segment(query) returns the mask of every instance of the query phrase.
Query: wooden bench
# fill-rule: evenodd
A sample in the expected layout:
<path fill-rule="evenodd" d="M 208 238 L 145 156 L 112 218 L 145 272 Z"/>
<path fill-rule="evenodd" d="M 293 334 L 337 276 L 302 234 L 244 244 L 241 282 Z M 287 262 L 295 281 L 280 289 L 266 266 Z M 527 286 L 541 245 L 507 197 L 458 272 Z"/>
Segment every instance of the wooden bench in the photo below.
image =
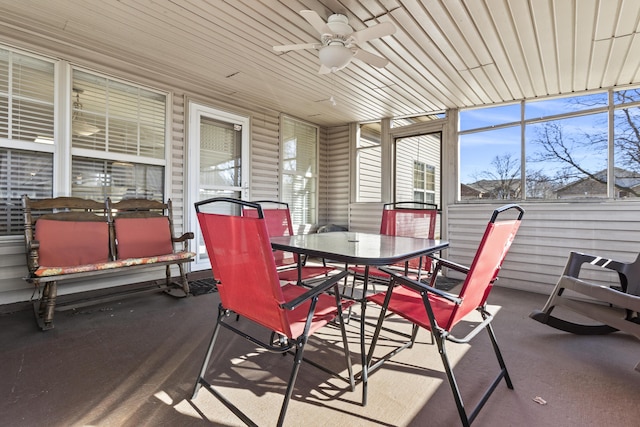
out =
<path fill-rule="evenodd" d="M 34 310 L 40 327 L 44 330 L 53 328 L 53 315 L 56 308 L 57 284 L 64 280 L 89 278 L 130 269 L 166 266 L 166 277 L 163 283 L 155 283 L 149 286 L 126 289 L 71 304 L 75 307 L 106 300 L 112 300 L 135 294 L 164 291 L 174 296 L 189 296 L 189 287 L 183 265 L 192 261 L 195 253 L 188 251 L 188 241 L 195 236 L 190 232 L 174 238 L 172 206 L 170 200 L 166 203 L 144 199 L 128 199 L 113 203 L 109 198 L 104 203 L 75 197 L 62 197 L 34 200 L 25 195 L 23 199 L 25 239 L 28 273 L 24 280 L 35 285 L 39 291 L 39 299 L 34 302 Z M 179 267 L 179 284 L 171 280 L 171 265 Z"/>

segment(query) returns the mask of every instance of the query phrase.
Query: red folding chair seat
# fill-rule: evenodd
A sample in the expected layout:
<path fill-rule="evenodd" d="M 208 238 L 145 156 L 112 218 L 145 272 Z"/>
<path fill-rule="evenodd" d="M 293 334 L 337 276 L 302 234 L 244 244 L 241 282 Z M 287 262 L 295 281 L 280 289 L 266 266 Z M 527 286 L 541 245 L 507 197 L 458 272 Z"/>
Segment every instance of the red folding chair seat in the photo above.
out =
<path fill-rule="evenodd" d="M 292 284 L 281 286 L 263 212 L 260 205 L 231 198 L 213 198 L 195 204 L 198 219 L 212 267 L 213 276 L 219 281 L 217 287 L 220 300 L 215 328 L 194 388 L 192 399 L 196 398 L 200 388 L 204 387 L 249 425 L 254 425 L 250 418 L 221 395 L 205 378 L 210 359 L 221 327 L 240 335 L 254 344 L 272 352 L 281 353 L 294 352 L 294 361 L 277 424 L 282 426 L 308 338 L 320 328 L 336 320 L 340 327 L 350 387 L 354 390 L 354 379 L 346 334 L 342 317 L 342 310 L 350 305 L 351 301 L 342 301 L 339 295 L 338 283 L 347 273 L 336 274 L 310 289 Z M 261 326 L 261 330 L 271 335 L 267 341 L 243 330 L 236 322 L 237 316 L 229 316 L 232 312 Z M 257 211 L 256 217 L 240 215 L 242 207 Z M 217 213 L 201 213 L 201 206 L 215 204 L 210 211 Z M 226 210 L 219 206 L 225 206 L 229 214 L 220 214 Z"/>
<path fill-rule="evenodd" d="M 429 330 L 435 338 L 463 426 L 469 426 L 499 382 L 504 378 L 509 389 L 513 387 L 494 334 L 491 324 L 493 316 L 486 308 L 486 300 L 493 285 L 497 278 L 500 268 L 520 225 L 524 210 L 517 205 L 511 204 L 495 210 L 487 226 L 471 266 L 467 267 L 447 260 L 434 257 L 436 263 L 429 285 L 399 274 L 391 268 L 381 268 L 393 278 L 387 290 L 368 297 L 368 301 L 381 306 L 381 312 L 367 357 L 368 372 L 375 370 L 393 355 L 403 349 L 411 346 L 415 337 L 415 332 L 410 340 L 387 355 L 378 358 L 375 364 L 371 364 L 384 320 L 390 314 L 395 314 L 409 321 L 415 326 Z M 500 372 L 473 410 L 467 413 L 451 366 L 445 350 L 445 342 L 467 343 L 483 329 L 488 331 L 500 368 Z M 443 266 L 466 274 L 466 278 L 458 295 L 447 293 L 435 288 L 436 275 Z M 483 321 L 464 337 L 458 338 L 452 334 L 453 328 L 473 311 L 478 311 L 482 317 Z M 504 219 L 504 211 L 517 212 L 516 218 Z"/>

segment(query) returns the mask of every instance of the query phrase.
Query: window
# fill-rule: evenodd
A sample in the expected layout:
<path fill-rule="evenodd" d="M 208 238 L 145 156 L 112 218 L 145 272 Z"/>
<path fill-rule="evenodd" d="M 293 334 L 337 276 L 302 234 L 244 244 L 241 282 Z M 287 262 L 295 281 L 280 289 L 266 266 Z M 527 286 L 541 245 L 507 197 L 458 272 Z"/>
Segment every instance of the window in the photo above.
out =
<path fill-rule="evenodd" d="M 72 195 L 101 201 L 108 197 L 115 201 L 130 197 L 141 197 L 163 200 L 164 194 L 166 95 L 75 69 L 73 75 L 72 142 Z"/>
<path fill-rule="evenodd" d="M 530 200 L 616 198 L 640 197 L 640 162 L 637 155 L 640 143 L 640 89 L 625 89 L 606 92 L 596 92 L 583 95 L 522 102 L 518 104 L 461 111 L 459 141 L 460 199 L 525 199 Z M 614 111 L 613 135 L 609 134 L 608 116 L 610 110 Z M 614 159 L 608 158 L 612 151 Z"/>
<path fill-rule="evenodd" d="M 375 123 L 361 124 L 359 136 L 356 147 L 357 181 L 357 202 L 381 202 L 381 181 L 382 177 L 381 154 L 381 122 Z"/>
<path fill-rule="evenodd" d="M 68 63 L 58 63 L 61 72 L 57 74 L 55 61 L 0 46 L 0 236 L 22 235 L 22 196 L 26 194 L 34 198 L 45 198 L 60 194 L 77 196 L 102 201 L 107 197 L 118 200 L 124 197 L 144 197 L 163 200 L 166 162 L 166 94 L 72 68 Z M 70 108 L 64 111 L 56 111 L 56 88 L 69 86 L 61 80 L 71 76 L 71 90 L 67 93 L 59 93 L 58 97 L 68 97 Z M 65 170 L 70 163 L 71 176 L 66 175 L 54 183 L 54 177 L 62 176 L 57 168 Z M 70 124 L 70 140 L 59 138 Z"/>
<path fill-rule="evenodd" d="M 22 204 L 21 199 L 24 194 L 34 197 L 51 197 L 53 193 L 52 183 L 53 177 L 54 107 L 54 64 L 50 61 L 41 59 L 0 48 L 0 236 L 17 235 L 23 233 Z"/>
<path fill-rule="evenodd" d="M 430 203 L 435 203 L 435 166 L 431 166 L 419 161 L 414 161 L 414 176 L 413 183 L 414 189 L 413 191 L 414 195 L 413 200 L 416 201 Z"/>
<path fill-rule="evenodd" d="M 312 125 L 287 117 L 282 118 L 282 138 L 281 159 L 282 181 L 281 200 L 288 203 L 291 211 L 292 221 L 295 226 L 315 223 L 317 219 L 317 161 L 318 139 L 318 128 Z"/>

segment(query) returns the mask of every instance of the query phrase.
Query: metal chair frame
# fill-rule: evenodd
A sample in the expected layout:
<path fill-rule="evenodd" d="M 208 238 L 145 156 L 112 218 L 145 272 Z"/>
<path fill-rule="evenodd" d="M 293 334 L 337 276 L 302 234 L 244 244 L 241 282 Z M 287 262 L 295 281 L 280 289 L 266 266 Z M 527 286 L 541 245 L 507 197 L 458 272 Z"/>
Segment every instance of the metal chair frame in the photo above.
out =
<path fill-rule="evenodd" d="M 469 426 L 476 417 L 502 379 L 504 379 L 508 388 L 514 389 L 491 324 L 494 316 L 486 309 L 486 300 L 493 284 L 496 280 L 502 263 L 519 227 L 524 210 L 517 205 L 509 204 L 495 210 L 488 224 L 472 265 L 468 267 L 437 257 L 433 257 L 436 262 L 429 285 L 399 274 L 391 268 L 381 267 L 383 271 L 391 276 L 391 282 L 386 291 L 370 296 L 368 300 L 381 306 L 381 311 L 367 356 L 367 367 L 369 374 L 379 368 L 395 354 L 414 345 L 417 325 L 430 331 L 436 342 L 456 404 L 457 409 L 463 426 Z M 468 343 L 484 329 L 487 330 L 500 368 L 499 372 L 471 412 L 466 410 L 454 373 L 446 352 L 445 342 Z M 372 364 L 375 348 L 380 336 L 384 320 L 388 317 L 388 313 L 399 315 L 413 324 L 413 333 L 411 339 L 378 359 Z M 468 275 L 458 296 L 435 288 L 436 276 L 443 266 Z M 478 311 L 483 319 L 467 336 L 459 338 L 452 334 L 452 328 L 474 310 Z M 516 220 L 496 221 L 500 213 L 512 209 L 519 211 Z M 400 293 L 398 299 L 392 298 Z"/>
<path fill-rule="evenodd" d="M 217 391 L 205 376 L 221 327 L 237 334 L 268 351 L 285 354 L 292 351 L 294 360 L 277 422 L 277 426 L 282 426 L 302 361 L 306 343 L 315 330 L 334 321 L 339 323 L 348 373 L 348 379 L 340 377 L 348 382 L 352 391 L 356 388 L 346 332 L 342 318 L 343 306 L 348 307 L 352 302 L 341 300 L 338 283 L 348 272 L 332 275 L 322 283 L 310 289 L 291 284 L 280 287 L 272 251 L 268 242 L 268 233 L 262 210 L 259 204 L 224 197 L 210 199 L 196 203 L 195 207 L 212 265 L 213 274 L 220 282 L 218 289 L 221 300 L 215 325 L 191 398 L 195 400 L 201 387 L 207 389 L 247 425 L 256 425 L 249 417 Z M 242 237 L 226 235 L 222 240 L 221 248 L 215 248 L 216 229 L 212 231 L 208 222 L 224 217 L 233 218 L 233 223 L 229 220 L 215 224 L 233 228 L 233 233 L 238 232 L 238 221 L 252 222 L 251 231 L 258 231 L 258 242 L 237 245 L 244 252 L 259 252 L 266 263 L 263 268 L 269 273 L 263 283 L 255 283 L 251 280 L 226 281 L 228 277 L 237 279 L 244 264 L 228 265 L 228 261 L 217 260 L 216 250 L 234 255 L 235 242 L 228 242 Z M 236 215 L 207 214 L 200 211 L 201 205 L 221 202 L 256 209 L 257 217 L 243 217 Z M 268 342 L 239 329 L 228 321 L 231 313 L 235 313 L 271 331 L 271 338 Z M 294 325 L 289 313 L 305 308 L 308 304 L 308 310 L 304 318 L 304 325 L 299 335 L 295 336 L 302 325 L 302 319 Z M 256 296 L 254 301 L 269 300 L 270 304 L 257 307 L 248 298 L 238 298 L 238 294 L 246 292 L 248 297 Z M 329 301 L 335 299 L 335 310 L 330 309 Z M 322 313 L 317 311 L 322 301 Z M 327 372 L 339 377 L 336 373 L 323 369 Z M 285 301 L 285 295 L 291 297 Z M 297 315 L 302 318 L 302 311 Z"/>

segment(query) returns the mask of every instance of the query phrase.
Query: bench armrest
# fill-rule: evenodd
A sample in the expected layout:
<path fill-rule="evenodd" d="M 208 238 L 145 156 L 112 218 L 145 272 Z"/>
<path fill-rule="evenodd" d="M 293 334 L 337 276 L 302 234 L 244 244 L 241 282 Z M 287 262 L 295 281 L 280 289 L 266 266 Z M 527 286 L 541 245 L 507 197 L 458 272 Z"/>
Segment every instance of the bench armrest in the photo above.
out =
<path fill-rule="evenodd" d="M 178 237 L 172 237 L 172 242 L 176 243 L 181 242 L 186 242 L 187 240 L 194 239 L 194 233 L 192 232 L 187 232 Z"/>

